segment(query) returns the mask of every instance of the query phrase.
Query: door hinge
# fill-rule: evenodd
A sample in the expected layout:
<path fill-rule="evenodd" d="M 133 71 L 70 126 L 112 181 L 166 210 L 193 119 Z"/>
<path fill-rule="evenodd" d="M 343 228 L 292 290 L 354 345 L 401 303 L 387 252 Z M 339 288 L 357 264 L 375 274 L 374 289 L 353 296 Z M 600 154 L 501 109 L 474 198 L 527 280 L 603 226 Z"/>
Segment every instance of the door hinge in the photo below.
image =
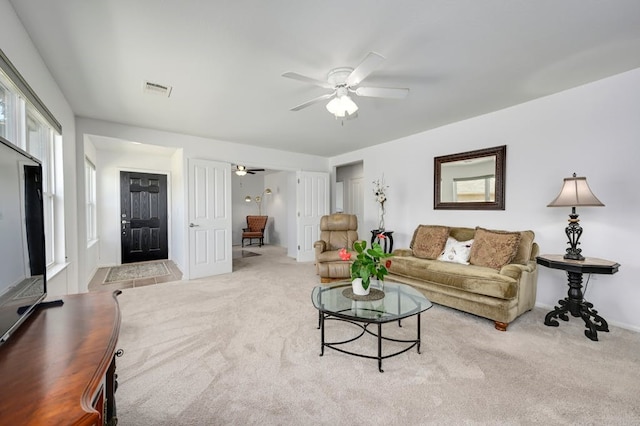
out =
<path fill-rule="evenodd" d="M 300 251 L 300 245 L 298 245 L 298 251 Z"/>

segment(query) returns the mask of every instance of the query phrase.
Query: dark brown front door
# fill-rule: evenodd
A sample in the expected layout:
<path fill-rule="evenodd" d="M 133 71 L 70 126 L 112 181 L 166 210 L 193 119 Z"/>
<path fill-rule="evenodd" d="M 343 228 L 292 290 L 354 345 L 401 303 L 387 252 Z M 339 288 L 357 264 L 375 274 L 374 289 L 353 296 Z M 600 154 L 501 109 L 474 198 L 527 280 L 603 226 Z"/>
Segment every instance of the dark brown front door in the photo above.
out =
<path fill-rule="evenodd" d="M 121 171 L 120 175 L 121 187 L 121 231 L 122 263 L 127 263 L 163 259 L 168 259 L 167 214 L 167 175 Z"/>

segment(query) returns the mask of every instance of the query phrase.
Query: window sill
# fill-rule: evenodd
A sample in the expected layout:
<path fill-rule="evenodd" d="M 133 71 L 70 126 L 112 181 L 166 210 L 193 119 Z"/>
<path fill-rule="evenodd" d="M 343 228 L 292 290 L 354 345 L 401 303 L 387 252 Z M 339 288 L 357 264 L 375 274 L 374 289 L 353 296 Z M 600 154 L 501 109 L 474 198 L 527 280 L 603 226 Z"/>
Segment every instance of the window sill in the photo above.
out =
<path fill-rule="evenodd" d="M 63 263 L 55 263 L 47 268 L 46 275 L 47 280 L 54 278 L 55 276 L 66 269 L 69 264 L 70 263 L 67 262 Z"/>

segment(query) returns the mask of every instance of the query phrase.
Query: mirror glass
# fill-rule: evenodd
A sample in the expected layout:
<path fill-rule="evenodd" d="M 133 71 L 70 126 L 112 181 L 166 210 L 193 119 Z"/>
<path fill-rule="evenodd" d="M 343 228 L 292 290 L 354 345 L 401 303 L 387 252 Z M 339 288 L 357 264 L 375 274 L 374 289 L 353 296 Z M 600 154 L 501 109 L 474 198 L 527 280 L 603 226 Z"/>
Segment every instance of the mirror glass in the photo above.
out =
<path fill-rule="evenodd" d="M 504 210 L 504 177 L 506 150 L 506 146 L 496 147 L 438 157 L 434 158 L 434 209 L 485 210 Z"/>

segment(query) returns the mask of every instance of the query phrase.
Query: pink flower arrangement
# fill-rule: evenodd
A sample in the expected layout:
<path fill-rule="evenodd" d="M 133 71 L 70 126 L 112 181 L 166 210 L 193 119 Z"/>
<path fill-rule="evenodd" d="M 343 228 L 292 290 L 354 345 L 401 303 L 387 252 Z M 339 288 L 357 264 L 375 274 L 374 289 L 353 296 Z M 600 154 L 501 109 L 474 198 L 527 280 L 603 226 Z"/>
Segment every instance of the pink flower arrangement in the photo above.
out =
<path fill-rule="evenodd" d="M 345 249 L 347 248 L 341 248 L 338 252 L 340 258 L 345 261 L 349 261 L 351 258 L 351 253 L 350 253 Z"/>
<path fill-rule="evenodd" d="M 382 281 L 388 273 L 387 267 L 391 266 L 391 262 L 388 258 L 393 255 L 384 252 L 378 243 L 373 243 L 371 248 L 367 249 L 367 245 L 366 241 L 358 241 L 354 243 L 354 248 L 357 254 L 355 259 L 351 265 L 351 279 L 362 278 L 362 287 L 366 290 L 369 286 L 371 278 L 375 278 Z M 339 255 L 342 260 L 351 260 L 351 253 L 347 252 L 346 248 L 339 249 Z"/>

